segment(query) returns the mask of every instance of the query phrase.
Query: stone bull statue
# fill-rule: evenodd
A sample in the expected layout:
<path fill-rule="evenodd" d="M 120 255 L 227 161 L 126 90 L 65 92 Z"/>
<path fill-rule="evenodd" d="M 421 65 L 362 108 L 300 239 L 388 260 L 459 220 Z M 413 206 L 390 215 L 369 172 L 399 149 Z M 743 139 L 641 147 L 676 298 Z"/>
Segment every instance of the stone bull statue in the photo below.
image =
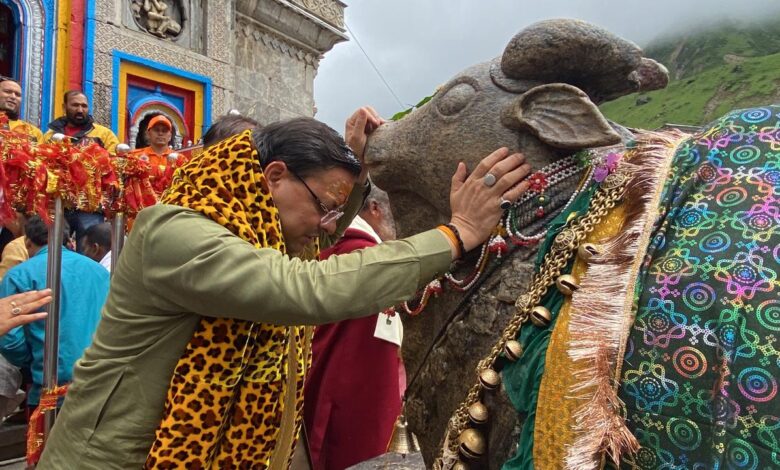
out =
<path fill-rule="evenodd" d="M 523 152 L 537 171 L 529 177 L 532 188 L 510 207 L 490 243 L 452 269 L 438 298 L 429 298 L 434 286 L 407 307 L 406 329 L 403 352 L 409 381 L 405 409 L 410 428 L 418 435 L 428 468 L 598 468 L 608 465 L 647 468 L 767 468 L 780 466 L 780 406 L 777 398 L 780 352 L 776 337 L 780 327 L 780 127 L 778 106 L 732 112 L 693 137 L 677 133 L 628 132 L 603 118 L 595 104 L 632 92 L 666 86 L 666 69 L 644 56 L 638 47 L 590 24 L 572 20 L 551 20 L 528 27 L 512 39 L 501 57 L 469 68 L 440 88 L 429 102 L 400 121 L 381 126 L 368 141 L 367 158 L 374 181 L 389 192 L 400 231 L 406 234 L 429 228 L 446 219 L 449 179 L 459 160 L 473 168 L 479 158 L 500 146 Z"/>

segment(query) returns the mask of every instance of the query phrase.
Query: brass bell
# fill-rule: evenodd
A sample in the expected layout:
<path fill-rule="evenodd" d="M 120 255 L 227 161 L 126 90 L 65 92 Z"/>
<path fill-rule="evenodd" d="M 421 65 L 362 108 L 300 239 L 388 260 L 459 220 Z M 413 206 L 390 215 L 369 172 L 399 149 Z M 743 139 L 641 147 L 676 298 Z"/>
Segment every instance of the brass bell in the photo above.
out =
<path fill-rule="evenodd" d="M 470 419 L 474 424 L 483 424 L 487 422 L 489 414 L 487 408 L 484 404 L 480 402 L 476 402 L 469 406 L 467 411 Z"/>
<path fill-rule="evenodd" d="M 523 350 L 522 344 L 518 341 L 514 340 L 508 340 L 504 346 L 504 353 L 506 358 L 514 362 L 518 360 L 522 356 Z"/>
<path fill-rule="evenodd" d="M 416 437 L 408 428 L 406 419 L 403 413 L 397 417 L 387 448 L 387 453 L 396 453 L 404 455 L 420 451 L 420 447 Z"/>
<path fill-rule="evenodd" d="M 547 327 L 550 323 L 552 318 L 551 312 L 546 308 L 538 305 L 539 306 L 534 307 L 530 315 L 530 319 L 533 324 L 538 327 L 543 328 Z"/>
<path fill-rule="evenodd" d="M 591 243 L 583 243 L 578 249 L 578 256 L 582 259 L 587 262 L 594 256 L 601 254 L 601 249 L 599 245 Z"/>
<path fill-rule="evenodd" d="M 452 470 L 468 470 L 468 465 L 467 465 L 463 462 L 459 460 L 459 461 L 456 462 L 452 468 Z"/>
<path fill-rule="evenodd" d="M 484 388 L 488 390 L 492 390 L 496 389 L 499 385 L 501 380 L 499 374 L 494 370 L 490 368 L 486 368 L 481 371 L 479 375 L 479 382 Z"/>
<path fill-rule="evenodd" d="M 569 274 L 565 274 L 560 276 L 556 280 L 556 285 L 558 289 L 563 295 L 567 296 L 571 296 L 573 292 L 580 288 L 575 277 Z"/>
<path fill-rule="evenodd" d="M 472 428 L 468 428 L 462 432 L 459 437 L 459 449 L 461 454 L 468 458 L 476 459 L 480 457 L 485 453 L 486 447 L 486 443 L 484 438 L 479 431 Z"/>

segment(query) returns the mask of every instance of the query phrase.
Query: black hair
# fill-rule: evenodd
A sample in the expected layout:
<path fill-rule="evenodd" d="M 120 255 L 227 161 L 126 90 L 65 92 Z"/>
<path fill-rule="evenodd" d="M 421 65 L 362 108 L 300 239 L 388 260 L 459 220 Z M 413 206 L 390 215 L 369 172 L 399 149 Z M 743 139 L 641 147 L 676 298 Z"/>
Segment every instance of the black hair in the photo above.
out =
<path fill-rule="evenodd" d="M 295 118 L 267 125 L 262 129 L 253 132 L 253 140 L 260 156 L 260 163 L 263 168 L 273 161 L 283 161 L 291 172 L 302 178 L 318 172 L 334 168 L 342 168 L 356 176 L 361 173 L 361 165 L 342 137 L 334 130 L 325 124 L 311 118 Z"/>
<path fill-rule="evenodd" d="M 248 129 L 258 129 L 262 127 L 257 121 L 249 117 L 238 115 L 225 115 L 216 119 L 205 134 L 203 136 L 203 147 L 205 148 L 217 143 L 231 136 Z"/>
<path fill-rule="evenodd" d="M 0 83 L 6 82 L 8 81 L 13 82 L 20 86 L 21 88 L 21 85 L 19 81 L 10 77 L 0 75 Z"/>
<path fill-rule="evenodd" d="M 48 240 L 49 226 L 38 215 L 34 215 L 29 217 L 25 225 L 25 237 L 31 241 L 35 245 L 40 247 L 48 245 Z M 70 227 L 63 219 L 63 245 L 66 245 L 69 239 Z"/>
<path fill-rule="evenodd" d="M 95 243 L 109 251 L 111 250 L 111 224 L 107 222 L 100 223 L 91 226 L 85 231 L 84 238 L 88 244 Z"/>
<path fill-rule="evenodd" d="M 86 95 L 83 91 L 73 89 L 75 90 L 69 90 L 64 93 L 64 104 L 67 104 L 69 100 L 72 96 L 83 95 L 86 99 Z"/>

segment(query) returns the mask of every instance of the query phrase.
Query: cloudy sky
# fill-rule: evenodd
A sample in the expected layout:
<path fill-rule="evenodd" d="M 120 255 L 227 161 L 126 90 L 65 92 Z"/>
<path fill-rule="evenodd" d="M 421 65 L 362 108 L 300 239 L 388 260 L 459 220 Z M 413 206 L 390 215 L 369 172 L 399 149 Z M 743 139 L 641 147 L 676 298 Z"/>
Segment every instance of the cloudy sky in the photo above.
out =
<path fill-rule="evenodd" d="M 354 109 L 365 104 L 373 105 L 385 118 L 417 102 L 466 66 L 500 55 L 509 39 L 525 26 L 543 19 L 562 17 L 577 18 L 593 22 L 641 45 L 668 31 L 683 31 L 724 18 L 754 20 L 780 13 L 780 0 L 540 0 L 344 0 L 348 5 L 345 12 L 346 24 L 398 98 L 394 97 L 374 70 L 354 39 L 337 45 L 322 59 L 315 83 L 315 97 L 318 109 L 317 118 L 342 132 L 344 122 Z"/>

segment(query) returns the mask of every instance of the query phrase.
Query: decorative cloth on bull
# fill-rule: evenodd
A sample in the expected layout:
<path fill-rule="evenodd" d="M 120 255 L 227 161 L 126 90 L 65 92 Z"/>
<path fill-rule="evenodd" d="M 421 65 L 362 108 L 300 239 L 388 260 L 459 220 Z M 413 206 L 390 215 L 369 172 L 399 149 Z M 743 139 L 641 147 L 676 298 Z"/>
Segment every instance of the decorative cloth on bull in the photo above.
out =
<path fill-rule="evenodd" d="M 292 435 L 297 437 L 301 419 L 303 380 L 308 358 L 305 352 L 306 333 L 304 327 L 281 327 L 228 318 L 231 312 L 214 312 L 214 316 L 203 317 L 174 371 L 160 423 L 145 468 L 245 468 L 260 469 L 269 467 L 272 458 L 286 460 L 278 468 L 287 468 L 295 441 L 282 437 L 284 416 L 294 412 Z M 285 252 L 278 212 L 274 204 L 251 139 L 251 131 L 245 131 L 210 148 L 178 170 L 170 189 L 163 197 L 162 202 L 190 208 L 200 212 L 258 248 L 272 248 Z"/>
<path fill-rule="evenodd" d="M 778 335 L 780 329 L 780 114 L 780 105 L 732 112 L 678 149 L 664 193 L 662 212 L 639 281 L 641 289 L 623 367 L 620 396 L 627 406 L 629 425 L 642 446 L 633 463 L 639 468 L 730 468 L 759 469 L 780 467 L 780 402 L 777 397 L 780 373 Z"/>
<path fill-rule="evenodd" d="M 600 468 L 606 452 L 608 460 L 615 462 L 637 450 L 638 443 L 625 424 L 622 404 L 617 397 L 616 386 L 628 330 L 633 318 L 634 288 L 657 216 L 661 191 L 676 149 L 686 136 L 676 132 L 659 133 L 643 132 L 637 136 L 626 152 L 621 167 L 631 167 L 632 177 L 626 188 L 622 203 L 614 208 L 586 239 L 581 251 L 590 255 L 578 256 L 572 269 L 573 278 L 578 287 L 560 309 L 546 352 L 546 360 L 537 403 L 533 445 L 533 463 L 539 468 L 567 468 L 582 470 Z M 612 164 L 606 159 L 606 172 Z M 604 178 L 593 176 L 596 182 Z"/>
<path fill-rule="evenodd" d="M 778 466 L 780 408 L 772 405 L 777 389 L 778 366 L 775 333 L 778 329 L 778 263 L 780 259 L 780 157 L 780 106 L 731 113 L 704 132 L 678 145 L 669 166 L 658 165 L 667 177 L 656 180 L 661 194 L 645 221 L 657 222 L 644 230 L 648 242 L 639 250 L 635 281 L 625 283 L 621 310 L 608 305 L 589 313 L 585 305 L 595 306 L 593 293 L 609 283 L 585 276 L 571 302 L 571 316 L 552 296 L 544 302 L 555 314 L 552 340 L 532 330 L 523 330 L 524 359 L 503 370 L 508 393 L 520 411 L 528 414 L 516 458 L 506 463 L 506 468 L 560 467 L 571 468 L 597 468 L 605 463 L 600 456 L 617 436 L 608 437 L 601 448 L 593 437 L 610 424 L 606 415 L 599 424 L 594 387 L 578 387 L 576 380 L 544 386 L 555 373 L 570 367 L 569 375 L 583 380 L 582 371 L 620 383 L 619 397 L 613 397 L 613 408 L 624 403 L 628 412 L 612 409 L 612 419 L 628 418 L 628 427 L 642 448 L 625 465 L 641 468 L 766 468 Z M 604 337 L 616 367 L 605 374 L 590 366 L 599 364 L 597 353 L 582 370 L 584 351 L 598 352 L 594 344 L 582 345 L 582 337 L 589 334 L 599 342 Z M 616 207 L 606 224 L 623 222 L 624 232 L 632 231 L 632 209 Z M 558 421 L 590 424 L 587 435 L 577 428 L 578 435 L 554 432 Z M 600 335 L 582 328 L 612 310 L 613 321 L 602 317 Z M 617 344 L 611 338 L 620 338 L 617 320 L 623 316 L 627 340 Z M 551 453 L 545 446 L 553 439 L 564 442 Z M 560 369 L 554 369 L 567 355 L 576 361 Z M 566 407 L 545 406 L 557 397 Z M 587 398 L 591 397 L 572 408 L 573 398 Z M 554 337 L 566 329 L 557 345 Z"/>
<path fill-rule="evenodd" d="M 507 364 L 502 373 L 507 394 L 518 412 L 525 417 L 517 452 L 513 458 L 506 462 L 503 468 L 507 470 L 542 468 L 535 465 L 534 458 L 536 415 L 541 383 L 547 360 L 546 354 L 553 332 L 557 326 L 561 310 L 568 301 L 554 286 L 547 293 L 540 303 L 552 313 L 552 321 L 549 327 L 544 328 L 528 325 L 522 329 L 517 340 L 523 345 L 523 354 L 519 361 Z M 555 238 L 571 219 L 587 213 L 593 195 L 598 186 L 597 182 L 592 182 L 574 200 L 572 204 L 549 224 L 547 235 L 539 249 L 536 264 L 536 271 L 539 272 L 541 265 Z M 568 273 L 572 272 L 572 262 L 562 271 Z"/>

